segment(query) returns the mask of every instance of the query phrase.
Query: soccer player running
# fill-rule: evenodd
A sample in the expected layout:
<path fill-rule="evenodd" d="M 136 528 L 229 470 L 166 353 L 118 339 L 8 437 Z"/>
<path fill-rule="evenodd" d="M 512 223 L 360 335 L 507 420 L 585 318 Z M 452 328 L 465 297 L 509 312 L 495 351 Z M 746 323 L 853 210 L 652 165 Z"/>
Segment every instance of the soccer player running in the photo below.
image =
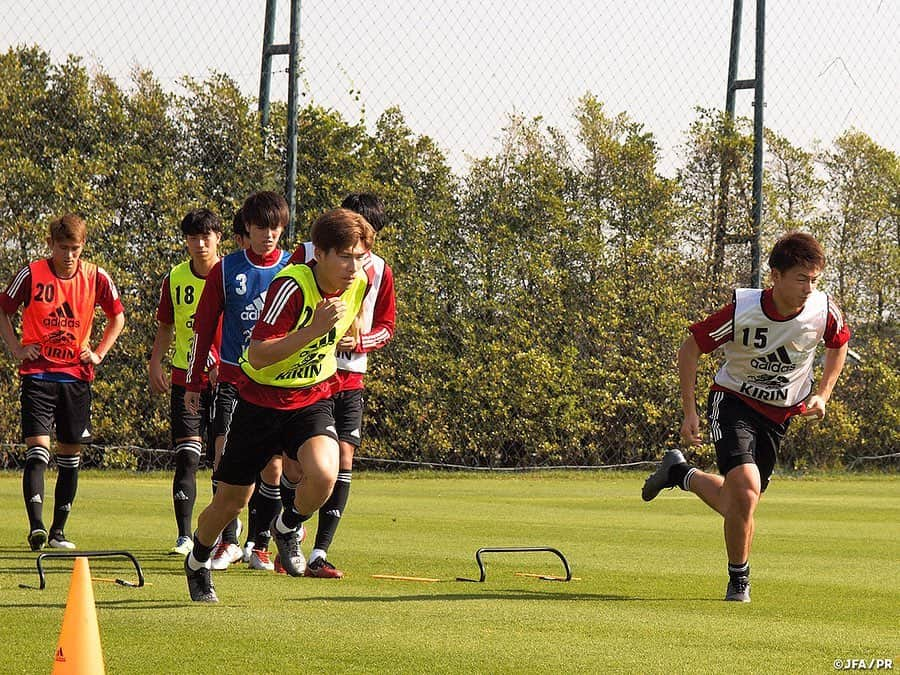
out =
<path fill-rule="evenodd" d="M 336 484 L 330 497 L 319 510 L 316 537 L 304 574 L 309 577 L 324 578 L 342 578 L 344 574 L 327 560 L 327 553 L 348 503 L 352 474 L 353 457 L 362 440 L 362 429 L 364 377 L 367 369 L 368 353 L 386 345 L 393 335 L 395 322 L 395 300 L 392 270 L 380 256 L 371 252 L 365 266 L 371 269 L 372 282 L 358 317 L 358 331 L 351 330 L 338 342 L 337 369 L 334 382 L 334 413 L 340 448 L 340 461 Z M 347 195 L 340 206 L 362 214 L 377 233 L 385 226 L 384 206 L 379 197 L 371 193 L 360 192 Z M 295 251 L 291 258 L 291 263 L 302 263 L 313 258 L 313 244 L 307 241 Z M 293 501 L 293 491 L 296 486 L 282 474 L 282 494 L 290 496 L 289 506 Z"/>
<path fill-rule="evenodd" d="M 226 256 L 211 270 L 197 308 L 194 324 L 194 343 L 190 354 L 184 405 L 190 412 L 199 410 L 204 368 L 219 325 L 221 329 L 220 361 L 215 398 L 215 456 L 214 466 L 218 466 L 230 426 L 237 397 L 237 382 L 242 377 L 240 361 L 243 350 L 248 346 L 251 333 L 266 299 L 267 288 L 274 277 L 288 262 L 290 254 L 278 248 L 280 238 L 289 220 L 288 206 L 284 198 L 275 192 L 263 191 L 249 195 L 234 219 L 235 234 L 243 248 Z M 212 558 L 213 569 L 224 569 L 244 557 L 238 542 L 238 522 L 236 518 L 226 526 Z M 275 457 L 263 473 L 263 482 L 273 497 L 262 502 L 259 508 L 268 513 L 270 521 L 281 507 L 278 483 L 280 476 L 280 457 Z M 251 568 L 272 570 L 274 566 L 268 555 L 266 542 L 257 542 L 257 548 L 249 561 Z M 265 478 L 274 473 L 269 486 Z M 213 491 L 218 489 L 214 476 Z"/>
<path fill-rule="evenodd" d="M 302 476 L 294 504 L 272 522 L 272 531 L 284 569 L 292 576 L 302 576 L 306 564 L 299 545 L 299 528 L 330 496 L 338 474 L 339 452 L 330 379 L 336 371 L 336 346 L 359 313 L 370 282 L 363 268 L 376 233 L 362 216 L 346 209 L 335 209 L 317 218 L 310 231 L 316 258 L 307 264 L 288 265 L 273 280 L 241 365 L 244 376 L 238 381 L 239 396 L 221 460 L 214 474 L 219 486 L 212 502 L 199 516 L 193 552 L 185 558 L 185 572 L 192 601 L 217 602 L 209 568 L 209 557 L 219 531 L 247 505 L 258 473 L 280 447 L 289 457 L 299 460 Z"/>
<path fill-rule="evenodd" d="M 115 343 L 125 324 L 123 307 L 111 278 L 102 268 L 80 259 L 86 239 L 86 225 L 79 216 L 67 214 L 50 222 L 48 242 L 51 257 L 32 262 L 21 269 L 0 295 L 0 334 L 14 359 L 20 362 L 22 435 L 27 449 L 23 480 L 23 495 L 29 523 L 28 543 L 32 551 L 38 551 L 48 544 L 53 548 L 74 549 L 76 545 L 66 538 L 64 531 L 76 494 L 82 443 L 91 443 L 91 388 L 95 367 L 101 363 Z M 55 426 L 57 442 L 56 463 L 58 468 L 53 519 L 48 533 L 43 520 L 44 479 L 50 456 L 50 437 Z M 99 344 L 90 346 L 95 306 L 100 306 L 107 318 Z M 23 305 L 20 341 L 17 337 L 10 318 Z"/>
<path fill-rule="evenodd" d="M 172 487 L 172 496 L 178 538 L 169 553 L 187 555 L 192 546 L 191 531 L 192 514 L 196 496 L 196 476 L 202 454 L 203 439 L 208 437 L 213 394 L 208 371 L 217 364 L 218 338 L 200 376 L 200 405 L 196 412 L 188 412 L 184 402 L 186 373 L 193 332 L 194 317 L 208 274 L 219 259 L 218 250 L 222 229 L 219 217 L 207 208 L 190 210 L 182 220 L 180 226 L 190 259 L 173 267 L 162 281 L 156 316 L 158 324 L 148 368 L 151 391 L 156 394 L 170 393 L 170 424 L 176 464 Z M 163 368 L 163 360 L 174 340 L 175 345 L 170 378 Z"/>
<path fill-rule="evenodd" d="M 695 398 L 696 375 L 700 356 L 723 346 L 725 361 L 716 374 L 708 397 L 707 416 L 721 476 L 704 472 L 688 464 L 679 450 L 668 450 L 656 471 L 646 479 L 641 497 L 649 502 L 664 488 L 677 487 L 692 492 L 724 518 L 724 534 L 729 576 L 725 601 L 750 602 L 750 553 L 754 530 L 754 512 L 761 495 L 770 483 L 780 443 L 794 414 L 822 418 L 845 360 L 850 332 L 837 305 L 824 293 L 816 289 L 826 262 L 823 248 L 811 235 L 792 231 L 777 241 L 769 257 L 772 285 L 766 289 L 735 289 L 733 302 L 692 327 L 677 356 L 684 418 L 681 430 L 682 441 L 693 447 L 702 443 Z M 818 386 L 813 388 L 813 369 L 817 344 L 825 342 L 824 370 Z"/>

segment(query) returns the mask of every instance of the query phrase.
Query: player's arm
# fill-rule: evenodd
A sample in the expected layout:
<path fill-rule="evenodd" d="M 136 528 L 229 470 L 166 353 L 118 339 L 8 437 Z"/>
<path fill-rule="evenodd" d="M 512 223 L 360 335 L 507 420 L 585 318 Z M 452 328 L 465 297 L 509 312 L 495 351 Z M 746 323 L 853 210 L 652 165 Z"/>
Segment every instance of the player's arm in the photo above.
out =
<path fill-rule="evenodd" d="M 825 409 L 837 381 L 843 368 L 849 348 L 850 330 L 843 317 L 842 312 L 830 297 L 828 303 L 828 316 L 825 333 L 823 337 L 825 344 L 825 355 L 823 373 L 816 391 L 806 402 L 805 409 L 801 414 L 805 416 L 811 416 L 821 419 L 825 417 Z"/>
<path fill-rule="evenodd" d="M 84 363 L 90 362 L 95 366 L 102 362 L 105 357 L 115 344 L 125 325 L 125 317 L 123 311 L 112 316 L 108 316 L 106 324 L 99 344 L 93 350 L 88 346 L 83 349 L 81 353 L 81 361 Z"/>
<path fill-rule="evenodd" d="M 846 343 L 837 348 L 826 348 L 823 374 L 816 392 L 807 400 L 805 410 L 802 414 L 806 416 L 812 416 L 822 419 L 825 415 L 825 408 L 844 365 L 849 345 Z"/>
<path fill-rule="evenodd" d="M 160 288 L 160 294 L 156 311 L 157 329 L 153 344 L 148 366 L 150 388 L 153 393 L 160 394 L 170 390 L 170 380 L 163 367 L 163 360 L 174 339 L 174 307 L 172 303 L 169 282 L 169 274 L 163 278 Z"/>
<path fill-rule="evenodd" d="M 164 393 L 170 389 L 170 380 L 163 366 L 163 359 L 170 347 L 174 338 L 174 325 L 158 322 L 157 329 L 148 366 L 151 391 L 158 394 Z"/>
<path fill-rule="evenodd" d="M 687 445 L 700 445 L 702 441 L 695 389 L 700 355 L 710 353 L 720 346 L 733 339 L 734 303 L 731 303 L 703 320 L 689 326 L 690 335 L 683 342 L 678 353 L 678 366 L 682 405 L 684 417 L 681 429 L 681 438 Z"/>
<path fill-rule="evenodd" d="M 10 316 L 4 311 L 0 311 L 0 335 L 14 360 L 21 362 L 28 360 L 33 360 L 38 358 L 40 354 L 40 346 L 37 344 L 22 345 L 15 333 Z"/>
<path fill-rule="evenodd" d="M 221 339 L 221 319 L 225 306 L 224 283 L 222 277 L 222 264 L 221 260 L 213 266 L 208 275 L 195 312 L 193 328 L 194 332 L 189 358 L 185 387 L 188 393 L 197 393 L 196 401 L 199 402 L 199 393 L 203 387 L 204 377 L 211 351 L 216 341 Z"/>
<path fill-rule="evenodd" d="M 284 359 L 316 339 L 328 333 L 347 312 L 346 304 L 338 298 L 323 299 L 316 307 L 309 323 L 299 329 L 293 330 L 304 307 L 302 290 L 295 280 L 288 278 L 283 278 L 276 281 L 267 292 L 266 301 L 253 333 L 248 350 L 248 360 L 254 368 L 260 369 Z"/>
<path fill-rule="evenodd" d="M 106 322 L 101 339 L 97 346 L 91 350 L 89 344 L 81 349 L 80 360 L 84 363 L 91 363 L 96 366 L 102 361 L 115 344 L 125 325 L 124 309 L 115 286 L 105 270 L 98 268 L 96 286 L 96 302 L 102 309 L 106 317 Z"/>
<path fill-rule="evenodd" d="M 370 331 L 361 335 L 358 343 L 353 351 L 365 353 L 381 349 L 390 341 L 394 334 L 396 317 L 396 304 L 392 272 L 389 266 L 385 265 L 382 281 L 374 306 L 372 327 Z"/>
<path fill-rule="evenodd" d="M 30 274 L 29 267 L 25 266 L 16 276 L 7 288 L 0 295 L 0 334 L 8 350 L 15 360 L 20 362 L 37 359 L 40 355 L 40 346 L 36 344 L 22 345 L 13 327 L 11 317 L 17 312 L 19 307 L 30 295 Z"/>
<path fill-rule="evenodd" d="M 677 360 L 681 395 L 681 400 L 684 418 L 681 428 L 681 438 L 688 445 L 702 445 L 702 438 L 700 434 L 700 423 L 697 411 L 695 390 L 699 360 L 702 352 L 693 334 L 689 334 L 680 347 Z"/>

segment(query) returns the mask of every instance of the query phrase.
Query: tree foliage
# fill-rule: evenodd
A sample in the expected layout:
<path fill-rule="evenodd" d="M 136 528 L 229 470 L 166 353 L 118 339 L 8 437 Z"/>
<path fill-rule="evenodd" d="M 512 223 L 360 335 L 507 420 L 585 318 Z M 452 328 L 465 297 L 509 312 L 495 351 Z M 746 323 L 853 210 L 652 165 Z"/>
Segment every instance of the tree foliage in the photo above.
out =
<path fill-rule="evenodd" d="M 610 113 L 596 96 L 585 94 L 573 112 L 574 134 L 545 125 L 540 118 L 510 117 L 495 154 L 474 159 L 463 175 L 455 175 L 435 141 L 412 130 L 397 107 L 383 111 L 372 126 L 311 103 L 298 113 L 297 239 L 302 241 L 312 220 L 352 190 L 374 190 L 387 204 L 389 222 L 376 247 L 394 268 L 399 322 L 393 344 L 372 357 L 367 383 L 366 455 L 495 466 L 617 463 L 652 458 L 677 443 L 680 412 L 675 352 L 688 324 L 728 301 L 728 289 L 747 282 L 746 248 L 727 245 L 718 226 L 724 214 L 728 236 L 747 233 L 750 210 L 751 127 L 748 120 L 725 121 L 717 111 L 700 110 L 685 134 L 683 167 L 673 179 L 661 175 L 655 136 L 627 113 Z M 80 212 L 90 223 L 86 257 L 106 267 L 118 286 L 128 313 L 126 330 L 100 370 L 95 387 L 94 429 L 101 444 L 158 447 L 168 445 L 168 399 L 150 396 L 146 375 L 160 277 L 185 255 L 177 224 L 186 210 L 202 205 L 216 210 L 227 224 L 245 196 L 256 189 L 284 189 L 286 107 L 273 104 L 270 129 L 261 131 L 254 103 L 224 74 L 183 81 L 183 93 L 168 93 L 151 73 L 136 69 L 125 89 L 101 70 L 89 73 L 76 57 L 56 65 L 37 47 L 19 47 L 0 55 L 0 276 L 7 280 L 27 261 L 44 255 L 47 222 L 64 211 Z M 810 229 L 823 239 L 829 252 L 828 289 L 849 314 L 863 362 L 848 367 L 823 425 L 801 422 L 785 447 L 785 463 L 796 468 L 845 463 L 854 456 L 896 450 L 898 444 L 896 324 L 900 252 L 900 172 L 896 155 L 853 129 L 824 151 L 810 152 L 767 130 L 764 248 L 787 229 Z M 11 377 L 0 380 L 0 440 L 18 439 L 17 382 Z M 704 360 L 703 378 L 715 368 L 714 358 Z M 121 463 L 112 453 L 98 464 Z"/>

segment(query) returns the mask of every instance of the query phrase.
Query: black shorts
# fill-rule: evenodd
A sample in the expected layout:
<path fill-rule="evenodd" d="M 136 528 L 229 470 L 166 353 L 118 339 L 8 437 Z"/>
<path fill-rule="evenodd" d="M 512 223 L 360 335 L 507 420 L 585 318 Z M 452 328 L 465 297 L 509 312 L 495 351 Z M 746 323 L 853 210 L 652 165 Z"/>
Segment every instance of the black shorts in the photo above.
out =
<path fill-rule="evenodd" d="M 789 425 L 789 420 L 782 424 L 775 423 L 746 404 L 739 398 L 720 391 L 710 391 L 707 411 L 711 436 L 716 448 L 717 466 L 723 476 L 737 466 L 750 463 L 757 465 L 761 479 L 761 491 L 766 490 L 775 467 L 778 449 Z"/>
<path fill-rule="evenodd" d="M 90 420 L 92 395 L 90 382 L 79 380 L 72 382 L 55 382 L 26 376 L 21 378 L 20 396 L 23 440 L 33 436 L 51 435 L 55 425 L 56 437 L 59 442 L 70 444 L 91 443 L 93 439 Z"/>
<path fill-rule="evenodd" d="M 231 421 L 222 456 L 212 479 L 232 485 L 251 485 L 255 483 L 258 475 L 272 457 L 285 449 L 285 454 L 292 459 L 296 459 L 298 450 L 303 443 L 315 436 L 328 436 L 337 442 L 333 413 L 333 399 L 327 398 L 306 407 L 293 410 L 281 410 L 259 406 L 238 398 Z"/>
<path fill-rule="evenodd" d="M 361 445 L 362 421 L 364 406 L 363 389 L 356 389 L 339 392 L 333 396 L 334 404 L 334 418 L 339 440 L 350 444 L 357 448 Z"/>
<path fill-rule="evenodd" d="M 184 402 L 185 386 L 172 384 L 170 395 L 170 417 L 173 446 L 180 439 L 198 437 L 202 440 L 207 440 L 211 424 L 213 401 L 212 391 L 208 388 L 200 392 L 200 406 L 198 414 L 193 414 L 188 411 Z"/>
<path fill-rule="evenodd" d="M 236 402 L 238 398 L 238 393 L 235 385 L 227 382 L 223 382 L 216 385 L 215 395 L 213 429 L 214 438 L 216 438 L 227 435 L 231 422 Z"/>

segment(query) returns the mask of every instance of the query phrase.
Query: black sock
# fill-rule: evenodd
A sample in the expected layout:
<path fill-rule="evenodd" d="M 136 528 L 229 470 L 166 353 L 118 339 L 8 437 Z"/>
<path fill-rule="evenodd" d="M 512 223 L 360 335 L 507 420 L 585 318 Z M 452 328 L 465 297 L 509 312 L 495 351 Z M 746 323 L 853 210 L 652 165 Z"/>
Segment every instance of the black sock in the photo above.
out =
<path fill-rule="evenodd" d="M 44 529 L 43 518 L 43 502 L 45 486 L 45 474 L 50 455 L 48 449 L 42 446 L 31 446 L 27 450 L 22 482 L 24 500 L 29 523 L 29 531 L 37 529 Z"/>
<path fill-rule="evenodd" d="M 246 534 L 246 542 L 256 542 L 256 533 L 260 530 L 268 527 L 269 521 L 261 522 L 259 514 L 260 486 L 263 481 L 261 477 L 257 477 L 253 493 L 248 504 L 248 522 Z"/>
<path fill-rule="evenodd" d="M 281 520 L 284 526 L 290 530 L 296 530 L 300 525 L 311 517 L 311 515 L 303 515 L 298 512 L 295 507 L 291 506 L 290 508 L 282 511 Z"/>
<path fill-rule="evenodd" d="M 221 539 L 224 543 L 238 544 L 237 523 L 238 523 L 237 519 L 234 519 L 228 523 L 222 532 Z"/>
<path fill-rule="evenodd" d="M 330 496 L 320 509 L 318 513 L 318 525 L 314 547 L 323 551 L 327 551 L 330 545 L 348 501 L 352 476 L 352 471 L 339 471 L 335 485 Z"/>
<path fill-rule="evenodd" d="M 741 564 L 736 564 L 728 563 L 728 571 L 730 579 L 734 581 L 742 577 L 749 578 L 750 570 L 749 562 L 747 561 Z"/>
<path fill-rule="evenodd" d="M 191 554 L 198 563 L 205 563 L 209 560 L 214 544 L 210 546 L 204 545 L 198 540 L 196 530 L 193 535 L 193 540 L 194 544 Z"/>
<path fill-rule="evenodd" d="M 56 461 L 58 473 L 55 489 L 54 515 L 50 532 L 55 533 L 62 533 L 64 529 L 76 496 L 78 481 L 80 455 L 56 455 Z"/>
<path fill-rule="evenodd" d="M 686 475 L 692 467 L 686 463 L 678 463 L 670 467 L 668 474 L 668 485 L 673 487 L 677 486 L 683 489 L 683 482 Z"/>
<path fill-rule="evenodd" d="M 258 528 L 254 539 L 256 549 L 267 549 L 271 538 L 271 533 L 269 527 L 273 519 L 277 517 L 282 509 L 282 504 L 279 486 L 270 484 L 260 481 L 258 485 L 259 492 L 257 505 L 258 513 Z"/>
<path fill-rule="evenodd" d="M 297 483 L 290 482 L 285 475 L 282 475 L 279 487 L 280 491 L 282 506 L 283 510 L 288 510 L 294 505 Z"/>
<path fill-rule="evenodd" d="M 199 465 L 201 453 L 201 445 L 199 441 L 188 440 L 178 443 L 175 449 L 176 455 L 176 465 L 172 488 L 174 513 L 179 537 L 190 536 L 192 514 L 196 498 L 196 475 Z"/>

